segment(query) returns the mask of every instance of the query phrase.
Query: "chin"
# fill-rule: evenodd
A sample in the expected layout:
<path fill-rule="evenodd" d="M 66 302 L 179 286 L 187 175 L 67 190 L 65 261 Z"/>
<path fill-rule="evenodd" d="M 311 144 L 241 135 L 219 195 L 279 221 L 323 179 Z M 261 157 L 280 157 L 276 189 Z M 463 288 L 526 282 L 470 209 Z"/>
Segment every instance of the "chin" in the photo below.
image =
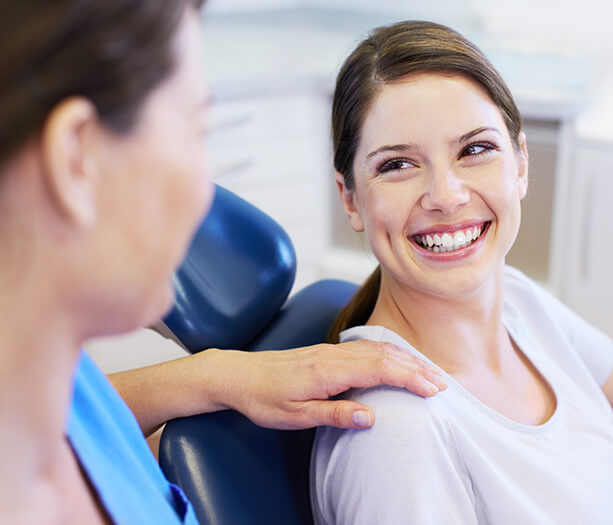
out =
<path fill-rule="evenodd" d="M 434 285 L 439 289 L 439 296 L 451 299 L 455 299 L 469 298 L 479 293 L 490 285 L 496 283 L 492 279 L 496 272 L 489 268 L 476 268 L 472 269 L 460 269 L 456 272 L 451 272 L 446 276 L 441 276 Z"/>
<path fill-rule="evenodd" d="M 150 321 L 146 323 L 148 325 L 156 323 L 169 312 L 173 305 L 175 298 L 175 293 L 172 281 L 169 277 L 159 289 L 159 293 L 151 300 L 150 304 L 152 308 L 151 317 Z"/>
<path fill-rule="evenodd" d="M 85 334 L 84 339 L 98 337 L 118 335 L 145 327 L 150 327 L 158 323 L 171 308 L 174 301 L 174 289 L 171 281 L 168 277 L 162 284 L 158 283 L 157 286 L 141 286 L 129 290 L 123 289 L 122 292 L 112 294 L 107 301 L 97 300 L 98 307 L 91 316 L 92 324 L 89 332 Z"/>
<path fill-rule="evenodd" d="M 174 302 L 174 289 L 169 278 L 164 284 L 159 286 L 156 290 L 147 294 L 143 294 L 140 301 L 140 309 L 135 308 L 134 312 L 138 312 L 138 318 L 133 319 L 135 325 L 133 328 L 149 327 L 158 323 L 171 309 Z"/>

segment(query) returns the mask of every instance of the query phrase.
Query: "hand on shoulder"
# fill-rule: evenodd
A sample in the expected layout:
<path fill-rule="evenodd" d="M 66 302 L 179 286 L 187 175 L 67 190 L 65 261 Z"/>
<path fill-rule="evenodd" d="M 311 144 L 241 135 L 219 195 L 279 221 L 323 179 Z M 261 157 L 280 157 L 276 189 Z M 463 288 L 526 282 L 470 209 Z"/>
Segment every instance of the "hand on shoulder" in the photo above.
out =
<path fill-rule="evenodd" d="M 351 388 L 366 388 L 385 384 L 406 389 L 421 396 L 431 396 L 446 387 L 437 369 L 391 344 L 361 340 L 334 345 L 322 344 L 309 347 L 280 351 L 251 352 L 219 351 L 215 357 L 215 367 L 221 403 L 226 407 L 238 410 L 257 424 L 265 427 L 287 429 L 307 428 L 322 425 L 328 425 L 343 428 L 359 428 L 370 427 L 374 422 L 374 412 L 364 404 L 351 400 L 328 400 Z"/>

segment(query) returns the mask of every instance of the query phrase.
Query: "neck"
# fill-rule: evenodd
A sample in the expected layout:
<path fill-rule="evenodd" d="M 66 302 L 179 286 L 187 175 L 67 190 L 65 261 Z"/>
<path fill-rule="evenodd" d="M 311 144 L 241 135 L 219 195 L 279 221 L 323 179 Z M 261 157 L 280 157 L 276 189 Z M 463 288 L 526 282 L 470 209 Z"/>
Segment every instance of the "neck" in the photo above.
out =
<path fill-rule="evenodd" d="M 0 509 L 23 507 L 27 509 L 37 494 L 49 494 L 45 487 L 51 486 L 58 477 L 66 457 L 65 425 L 72 392 L 72 373 L 79 346 L 77 337 L 70 335 L 70 328 L 56 298 L 45 290 L 46 282 L 31 278 L 14 281 L 10 284 L 3 280 L 0 296 L 0 330 L 4 350 L 0 354 L 0 412 L 3 422 L 0 432 L 0 460 L 3 472 L 0 482 Z"/>
<path fill-rule="evenodd" d="M 508 337 L 502 323 L 503 295 L 503 265 L 479 289 L 461 297 L 443 297 L 435 296 L 401 286 L 383 274 L 379 296 L 368 324 L 385 326 L 397 333 L 439 366 L 452 375 L 459 375 L 473 368 L 478 362 L 495 370 L 500 360 L 500 352 L 508 346 Z"/>

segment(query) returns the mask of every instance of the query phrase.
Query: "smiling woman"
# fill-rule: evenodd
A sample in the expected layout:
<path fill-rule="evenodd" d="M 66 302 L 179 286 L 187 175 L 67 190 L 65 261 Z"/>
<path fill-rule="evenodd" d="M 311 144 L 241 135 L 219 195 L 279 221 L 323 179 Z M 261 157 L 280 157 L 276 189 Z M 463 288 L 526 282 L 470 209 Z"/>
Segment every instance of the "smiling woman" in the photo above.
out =
<path fill-rule="evenodd" d="M 348 58 L 338 76 L 333 109 L 336 180 L 340 198 L 352 229 L 364 232 L 380 265 L 338 319 L 329 336 L 333 340 L 367 339 L 390 342 L 441 367 L 451 388 L 430 401 L 387 387 L 351 391 L 346 397 L 377 406 L 377 425 L 360 435 L 327 428 L 319 430 L 312 461 L 312 492 L 317 523 L 353 524 L 528 523 L 610 523 L 613 507 L 608 496 L 613 485 L 613 419 L 612 402 L 613 341 L 587 324 L 521 273 L 505 265 L 505 258 L 516 237 L 528 181 L 528 150 L 518 111 L 502 79 L 479 50 L 452 29 L 427 22 L 405 22 L 375 30 Z"/>

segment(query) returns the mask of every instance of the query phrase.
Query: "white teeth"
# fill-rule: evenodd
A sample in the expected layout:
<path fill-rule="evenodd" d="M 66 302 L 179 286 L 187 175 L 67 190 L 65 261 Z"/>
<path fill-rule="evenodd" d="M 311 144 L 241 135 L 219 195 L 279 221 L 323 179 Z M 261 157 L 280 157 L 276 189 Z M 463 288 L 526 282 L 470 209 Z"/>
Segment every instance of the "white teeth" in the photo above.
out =
<path fill-rule="evenodd" d="M 466 237 L 464 233 L 465 232 L 460 231 L 455 233 L 453 240 L 454 248 L 457 249 L 464 246 L 466 242 Z"/>
<path fill-rule="evenodd" d="M 475 227 L 457 231 L 455 233 L 429 234 L 415 236 L 415 240 L 424 248 L 437 253 L 442 253 L 450 251 L 454 251 L 468 246 L 478 239 L 482 231 L 482 227 L 476 225 Z"/>

